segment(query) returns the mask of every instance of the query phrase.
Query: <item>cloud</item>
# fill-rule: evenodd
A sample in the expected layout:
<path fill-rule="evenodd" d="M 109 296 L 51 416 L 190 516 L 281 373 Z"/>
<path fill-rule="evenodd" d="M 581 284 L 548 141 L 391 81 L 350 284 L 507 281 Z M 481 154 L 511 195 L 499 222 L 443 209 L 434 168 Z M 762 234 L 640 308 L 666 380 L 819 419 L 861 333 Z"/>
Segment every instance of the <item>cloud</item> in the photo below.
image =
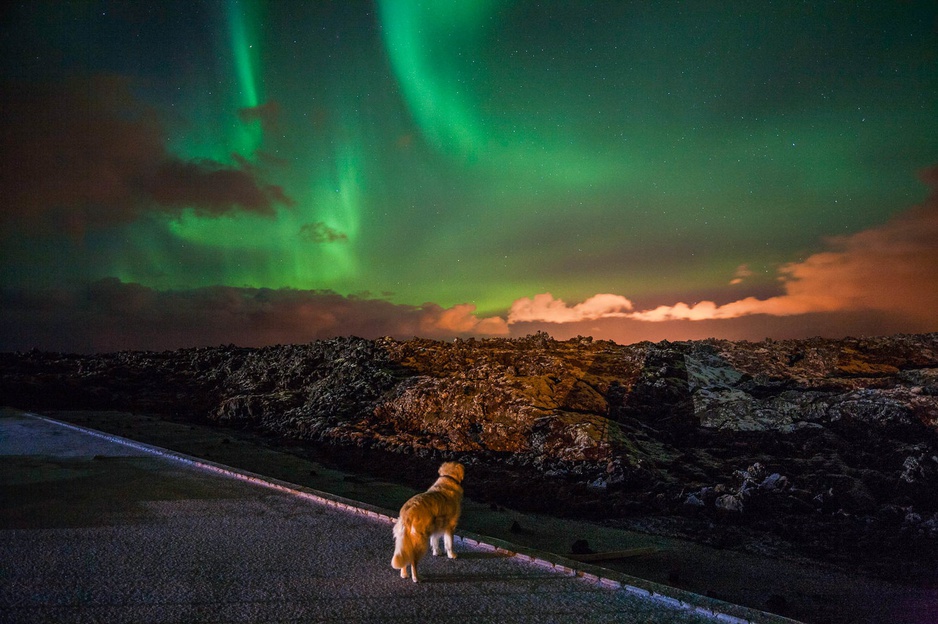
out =
<path fill-rule="evenodd" d="M 249 122 L 257 119 L 267 131 L 276 129 L 280 114 L 280 105 L 276 100 L 271 100 L 257 106 L 238 109 L 238 116 L 244 122 Z"/>
<path fill-rule="evenodd" d="M 391 336 L 403 339 L 418 336 L 439 339 L 474 336 L 505 336 L 509 326 L 499 317 L 479 318 L 474 315 L 474 306 L 466 304 L 445 308 L 433 303 L 411 306 L 394 304 L 384 300 L 345 296 L 329 291 L 216 287 L 161 292 L 144 286 L 108 278 L 74 289 L 53 289 L 37 292 L 10 289 L 0 290 L 0 352 L 36 348 L 47 350 L 85 352 L 139 349 L 159 350 L 233 343 L 244 346 L 301 343 L 343 335 L 355 335 L 367 338 Z"/>
<path fill-rule="evenodd" d="M 779 276 L 784 294 L 764 299 L 749 297 L 721 305 L 709 300 L 690 304 L 682 302 L 646 310 L 633 310 L 629 300 L 618 295 L 600 294 L 572 307 L 546 293 L 514 301 L 508 319 L 508 323 L 573 323 L 589 320 L 616 318 L 655 323 L 674 321 L 701 321 L 724 320 L 756 315 L 784 317 L 812 314 L 874 312 L 891 314 L 908 321 L 917 327 L 938 328 L 938 166 L 922 171 L 921 179 L 932 188 L 932 193 L 924 203 L 896 216 L 885 224 L 847 236 L 832 237 L 826 240 L 827 250 L 780 267 Z M 752 274 L 744 264 L 737 269 L 735 283 Z"/>
<path fill-rule="evenodd" d="M 561 299 L 556 299 L 549 293 L 535 295 L 532 299 L 524 298 L 516 300 L 512 305 L 508 317 L 508 323 L 539 321 L 555 323 L 566 323 L 613 317 L 628 317 L 633 307 L 632 302 L 624 297 L 612 294 L 598 294 L 581 303 L 570 307 Z"/>
<path fill-rule="evenodd" d="M 272 216 L 275 204 L 289 205 L 293 203 L 278 186 L 261 184 L 250 170 L 241 168 L 231 168 L 209 160 L 180 161 L 170 159 L 161 163 L 152 177 L 140 187 L 162 208 L 193 206 L 199 214 L 218 215 L 237 208 Z"/>
<path fill-rule="evenodd" d="M 789 295 L 762 300 L 751 297 L 719 306 L 711 301 L 704 301 L 691 305 L 681 302 L 671 306 L 660 306 L 651 310 L 632 313 L 631 318 L 642 321 L 655 322 L 677 320 L 688 320 L 693 321 L 736 318 L 756 314 L 766 314 L 776 316 L 786 316 L 817 312 L 835 311 L 845 309 L 841 302 L 832 297 L 820 295 L 790 296 Z"/>
<path fill-rule="evenodd" d="M 470 304 L 461 304 L 445 309 L 435 304 L 424 304 L 421 308 L 422 315 L 420 321 L 421 332 L 415 335 L 427 336 L 432 335 L 439 335 L 441 331 L 447 333 L 463 335 L 480 335 L 503 336 L 508 334 L 508 326 L 504 319 L 497 317 L 492 317 L 480 319 L 473 314 L 477 306 Z"/>
<path fill-rule="evenodd" d="M 932 194 L 924 203 L 898 215 L 883 225 L 849 235 L 826 239 L 827 250 L 812 255 L 804 260 L 783 265 L 779 271 L 784 290 L 783 295 L 762 300 L 749 298 L 719 306 L 711 302 L 702 302 L 692 306 L 682 303 L 635 314 L 634 318 L 650 321 L 683 319 L 692 320 L 733 318 L 753 314 L 786 316 L 817 312 L 875 310 L 894 313 L 918 320 L 938 323 L 938 196 L 935 192 L 935 167 L 922 173 L 922 179 L 933 184 Z"/>
<path fill-rule="evenodd" d="M 733 318 L 695 321 L 680 320 L 649 322 L 626 318 L 613 318 L 562 324 L 538 322 L 517 323 L 510 325 L 510 336 L 522 337 L 542 330 L 560 341 L 579 336 L 591 336 L 595 338 L 612 340 L 621 344 L 630 344 L 642 341 L 681 340 L 700 340 L 713 337 L 731 340 L 761 340 L 767 337 L 775 339 L 809 338 L 816 336 L 836 337 L 926 332 L 935 330 L 935 326 L 918 324 L 913 320 L 874 310 L 870 311 L 815 313 L 780 317 L 763 314 L 756 314 Z"/>
<path fill-rule="evenodd" d="M 738 266 L 733 278 L 729 283 L 732 285 L 742 284 L 745 280 L 754 275 L 754 272 L 745 264 Z"/>
<path fill-rule="evenodd" d="M 301 226 L 299 234 L 300 238 L 305 241 L 319 244 L 324 243 L 347 242 L 348 238 L 347 234 L 334 229 L 327 225 L 323 221 L 308 223 Z"/>
<path fill-rule="evenodd" d="M 87 228 L 127 223 L 138 219 L 148 212 L 177 214 L 187 206 L 207 215 L 219 215 L 237 209 L 269 215 L 278 206 L 292 203 L 280 187 L 264 183 L 253 169 L 244 165 L 232 166 L 209 160 L 185 160 L 167 152 L 165 131 L 154 113 L 133 100 L 127 80 L 119 77 L 97 77 L 57 86 L 3 83 L 0 101 L 0 147 L 3 166 L 0 170 L 0 193 L 4 198 L 4 209 L 0 214 L 0 225 L 18 224 L 54 232 L 63 230 L 80 237 Z"/>
<path fill-rule="evenodd" d="M 898 312 L 917 318 L 935 321 L 938 316 L 938 179 L 938 166 L 922 172 L 922 179 L 932 185 L 932 193 L 924 203 L 896 216 L 884 225 L 852 235 L 828 239 L 830 250 L 810 256 L 805 261 L 784 266 L 781 271 L 787 290 L 780 303 L 818 302 L 819 306 L 845 310 L 869 309 Z"/>

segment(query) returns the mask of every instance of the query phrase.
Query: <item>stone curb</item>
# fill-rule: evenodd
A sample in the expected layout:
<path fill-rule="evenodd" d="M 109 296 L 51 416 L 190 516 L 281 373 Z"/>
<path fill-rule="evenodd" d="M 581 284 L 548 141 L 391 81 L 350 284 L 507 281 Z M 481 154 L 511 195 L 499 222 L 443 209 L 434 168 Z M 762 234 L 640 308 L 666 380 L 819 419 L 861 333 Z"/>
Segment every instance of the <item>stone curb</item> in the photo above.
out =
<path fill-rule="evenodd" d="M 497 539 L 460 530 L 456 540 L 577 578 L 608 589 L 626 591 L 646 599 L 655 601 L 666 607 L 690 612 L 730 624 L 804 624 L 796 620 L 711 598 L 592 565 L 567 559 L 559 555 L 527 548 Z M 40 415 L 28 413 L 34 418 L 168 459 L 190 465 L 199 469 L 261 486 L 312 501 L 316 503 L 391 524 L 397 520 L 393 511 L 214 462 Z"/>

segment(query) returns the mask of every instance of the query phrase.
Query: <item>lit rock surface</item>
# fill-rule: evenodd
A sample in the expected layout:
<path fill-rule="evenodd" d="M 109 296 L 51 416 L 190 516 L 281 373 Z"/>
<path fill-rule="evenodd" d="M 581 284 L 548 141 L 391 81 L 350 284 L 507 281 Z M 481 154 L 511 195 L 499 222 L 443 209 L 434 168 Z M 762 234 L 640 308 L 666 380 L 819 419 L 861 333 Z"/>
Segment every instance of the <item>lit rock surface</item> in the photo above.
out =
<path fill-rule="evenodd" d="M 349 456 L 369 451 L 371 467 L 400 462 L 430 466 L 447 459 L 469 464 L 476 478 L 466 487 L 469 498 L 548 514 L 621 521 L 629 528 L 690 539 L 719 547 L 790 555 L 897 580 L 934 585 L 938 545 L 938 333 L 881 337 L 744 342 L 710 340 L 623 345 L 583 338 L 554 342 L 545 333 L 518 339 L 443 341 L 344 338 L 255 349 L 227 346 L 170 351 L 80 355 L 32 352 L 0 354 L 0 395 L 8 405 L 26 409 L 86 409 L 154 413 L 245 428 L 317 447 L 332 447 Z M 775 479 L 765 484 L 740 476 L 758 463 Z"/>

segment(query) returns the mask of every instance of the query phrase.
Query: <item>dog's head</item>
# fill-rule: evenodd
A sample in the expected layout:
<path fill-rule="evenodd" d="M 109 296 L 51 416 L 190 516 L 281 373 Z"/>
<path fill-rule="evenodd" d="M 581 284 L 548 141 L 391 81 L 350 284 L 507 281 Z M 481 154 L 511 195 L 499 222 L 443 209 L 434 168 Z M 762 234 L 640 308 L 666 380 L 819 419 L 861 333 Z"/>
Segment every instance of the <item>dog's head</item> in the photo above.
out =
<path fill-rule="evenodd" d="M 464 466 L 457 462 L 445 462 L 440 467 L 438 472 L 440 476 L 447 476 L 454 479 L 461 484 L 464 477 Z"/>

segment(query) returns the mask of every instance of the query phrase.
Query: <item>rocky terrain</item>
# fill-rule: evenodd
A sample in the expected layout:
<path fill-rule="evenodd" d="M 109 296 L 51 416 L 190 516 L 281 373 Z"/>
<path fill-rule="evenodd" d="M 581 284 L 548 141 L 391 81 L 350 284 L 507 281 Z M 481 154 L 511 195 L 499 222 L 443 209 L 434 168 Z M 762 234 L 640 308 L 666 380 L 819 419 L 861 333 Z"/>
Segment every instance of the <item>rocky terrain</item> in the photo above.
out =
<path fill-rule="evenodd" d="M 893 578 L 938 579 L 938 334 L 836 340 L 647 342 L 626 346 L 583 338 L 559 342 L 541 333 L 527 338 L 455 341 L 338 338 L 309 344 L 252 349 L 229 346 L 161 352 L 125 352 L 87 356 L 36 352 L 0 354 L 0 403 L 26 409 L 102 409 L 159 414 L 235 426 L 331 449 L 331 456 L 361 469 L 405 475 L 402 466 L 454 458 L 473 466 L 467 493 L 476 500 L 559 515 L 566 515 L 683 537 L 723 547 L 821 561 Z"/>

